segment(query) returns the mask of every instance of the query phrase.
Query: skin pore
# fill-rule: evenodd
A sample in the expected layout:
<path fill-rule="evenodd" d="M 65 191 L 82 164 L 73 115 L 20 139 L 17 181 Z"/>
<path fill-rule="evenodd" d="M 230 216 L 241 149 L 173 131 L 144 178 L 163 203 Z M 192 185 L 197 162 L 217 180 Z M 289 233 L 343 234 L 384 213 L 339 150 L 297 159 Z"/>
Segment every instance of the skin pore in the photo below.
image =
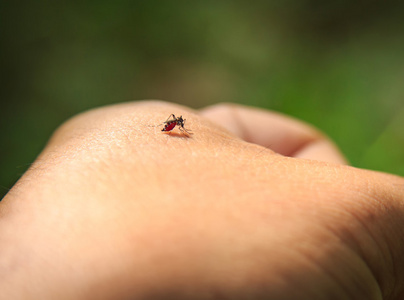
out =
<path fill-rule="evenodd" d="M 181 106 L 159 101 L 143 101 L 98 108 L 76 116 L 61 126 L 29 169 L 0 203 L 0 299 L 372 299 L 387 299 L 398 300 L 404 298 L 404 259 L 404 179 L 397 176 L 350 167 L 335 145 L 319 131 L 297 120 L 272 112 L 224 103 L 197 112 Z M 152 126 L 162 123 L 172 113 L 187 120 L 184 128 L 192 130 L 193 135 L 186 135 L 177 128 L 169 132 L 161 132 L 161 128 Z"/>

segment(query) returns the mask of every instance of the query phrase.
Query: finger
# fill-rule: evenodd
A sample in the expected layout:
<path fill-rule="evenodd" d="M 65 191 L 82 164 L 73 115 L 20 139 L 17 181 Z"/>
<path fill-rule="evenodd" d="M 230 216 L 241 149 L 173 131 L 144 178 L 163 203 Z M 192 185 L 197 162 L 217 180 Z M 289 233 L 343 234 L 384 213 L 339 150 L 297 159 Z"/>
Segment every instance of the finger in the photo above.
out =
<path fill-rule="evenodd" d="M 201 111 L 201 115 L 222 126 L 228 130 L 246 141 L 260 145 L 269 148 L 278 153 L 286 156 L 347 164 L 346 160 L 333 142 L 317 130 L 305 123 L 279 113 L 232 104 L 219 104 L 205 108 Z"/>

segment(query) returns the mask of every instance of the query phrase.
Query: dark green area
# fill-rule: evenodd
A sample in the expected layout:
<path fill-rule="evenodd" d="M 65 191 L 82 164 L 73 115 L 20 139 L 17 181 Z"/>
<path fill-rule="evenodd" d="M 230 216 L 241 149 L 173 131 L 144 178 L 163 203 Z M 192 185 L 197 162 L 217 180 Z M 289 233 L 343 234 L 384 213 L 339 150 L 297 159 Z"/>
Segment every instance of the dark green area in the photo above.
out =
<path fill-rule="evenodd" d="M 4 194 L 33 161 L 54 129 L 70 116 L 92 107 L 138 99 L 164 99 L 197 108 L 221 101 L 235 102 L 277 110 L 307 121 L 320 128 L 335 140 L 354 166 L 379 170 L 404 175 L 404 1 L 331 1 L 307 0 L 263 1 L 131 1 L 127 0 L 107 1 L 4 1 L 0 2 L 0 31 L 2 44 L 0 52 L 1 95 L 0 195 Z"/>

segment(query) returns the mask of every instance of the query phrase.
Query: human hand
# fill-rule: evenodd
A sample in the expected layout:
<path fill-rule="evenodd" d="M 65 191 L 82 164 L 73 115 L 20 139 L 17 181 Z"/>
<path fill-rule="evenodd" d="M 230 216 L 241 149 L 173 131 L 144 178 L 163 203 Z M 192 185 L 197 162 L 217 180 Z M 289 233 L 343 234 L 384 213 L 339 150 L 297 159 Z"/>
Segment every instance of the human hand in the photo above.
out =
<path fill-rule="evenodd" d="M 138 102 L 96 109 L 77 116 L 60 127 L 33 165 L 0 203 L 0 299 L 394 299 L 403 299 L 404 295 L 404 198 L 404 179 L 396 176 L 349 167 L 333 143 L 309 126 L 278 114 L 234 105 L 218 105 L 196 113 L 181 106 L 160 102 Z M 172 112 L 187 119 L 185 126 L 195 134 L 188 137 L 176 130 L 165 134 L 155 127 Z"/>

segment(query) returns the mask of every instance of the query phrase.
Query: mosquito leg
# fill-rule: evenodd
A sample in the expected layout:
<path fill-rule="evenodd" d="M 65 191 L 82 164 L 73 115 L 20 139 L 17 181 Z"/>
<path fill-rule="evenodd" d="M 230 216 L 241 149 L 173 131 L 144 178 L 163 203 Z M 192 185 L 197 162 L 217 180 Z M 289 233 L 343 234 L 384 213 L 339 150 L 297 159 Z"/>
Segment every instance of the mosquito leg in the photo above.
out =
<path fill-rule="evenodd" d="M 163 124 L 167 123 L 171 118 L 172 116 L 175 121 L 176 118 L 174 114 L 171 114 Z"/>
<path fill-rule="evenodd" d="M 192 134 L 191 130 L 188 130 L 184 127 L 185 125 L 186 118 L 185 120 L 184 118 L 183 123 L 181 127 L 179 127 L 179 128 L 183 127 L 182 128 L 186 133 L 191 134 Z"/>
<path fill-rule="evenodd" d="M 189 135 L 192 135 L 192 133 L 188 130 L 181 126 L 178 127 L 181 132 L 184 132 Z"/>

